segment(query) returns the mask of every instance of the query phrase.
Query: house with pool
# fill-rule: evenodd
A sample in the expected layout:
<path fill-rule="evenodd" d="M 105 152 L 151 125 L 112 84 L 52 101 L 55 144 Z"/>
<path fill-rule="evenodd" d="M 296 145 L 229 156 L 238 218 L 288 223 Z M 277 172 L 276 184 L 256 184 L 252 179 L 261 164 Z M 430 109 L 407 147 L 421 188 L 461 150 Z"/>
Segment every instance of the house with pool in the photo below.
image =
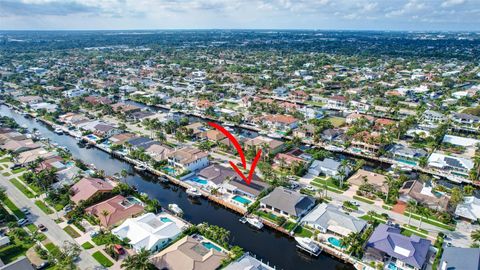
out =
<path fill-rule="evenodd" d="M 304 216 L 311 209 L 315 206 L 315 199 L 310 196 L 302 194 L 296 191 L 290 190 L 284 187 L 277 187 L 270 193 L 264 197 L 260 201 L 260 207 L 264 210 L 280 215 L 288 217 L 296 220 Z"/>
<path fill-rule="evenodd" d="M 154 264 L 157 269 L 182 270 L 219 269 L 223 261 L 229 257 L 229 253 L 219 245 L 208 239 L 200 235 L 188 235 L 177 241 L 160 252 L 151 257 L 151 263 Z"/>
<path fill-rule="evenodd" d="M 301 220 L 301 223 L 320 231 L 324 234 L 333 234 L 333 237 L 338 236 L 337 238 L 349 235 L 351 233 L 361 233 L 367 226 L 367 222 L 347 214 L 343 212 L 336 206 L 324 203 L 318 205 Z M 335 246 L 336 241 L 330 238 L 327 240 Z"/>
<path fill-rule="evenodd" d="M 120 239 L 124 239 L 126 238 L 130 240 L 129 244 L 132 245 L 133 249 L 138 252 L 144 249 L 148 250 L 153 253 L 163 249 L 166 246 L 177 238 L 181 233 L 181 232 L 187 228 L 187 224 L 181 220 L 167 213 L 163 212 L 157 215 L 151 213 L 147 213 L 141 216 L 134 218 L 129 218 L 119 226 L 111 231 L 112 233 Z"/>
<path fill-rule="evenodd" d="M 428 263 L 433 257 L 433 252 L 430 251 L 431 241 L 415 235 L 409 237 L 401 234 L 401 229 L 383 224 L 379 224 L 375 229 L 367 242 L 365 249 L 365 254 L 363 260 L 369 262 L 379 262 L 384 264 L 386 269 L 400 269 L 419 270 L 426 269 Z"/>
<path fill-rule="evenodd" d="M 223 166 L 219 164 L 213 164 L 209 166 L 200 170 L 197 174 L 192 177 L 186 179 L 186 181 L 201 188 L 208 189 L 217 189 L 221 188 L 222 184 L 228 180 L 233 179 L 237 174 L 230 168 Z"/>
<path fill-rule="evenodd" d="M 205 168 L 209 163 L 208 157 L 208 153 L 204 151 L 198 149 L 194 147 L 185 147 L 172 152 L 167 155 L 169 165 L 174 168 L 178 168 L 184 171 L 191 171 L 191 172 L 199 170 Z"/>
<path fill-rule="evenodd" d="M 223 189 L 230 195 L 230 199 L 234 204 L 238 204 L 241 206 L 247 206 L 251 204 L 251 203 L 255 201 L 262 191 L 266 190 L 270 186 L 265 182 L 261 181 L 259 177 L 255 175 L 249 185 L 242 179 L 237 175 L 227 182 L 222 185 Z"/>
<path fill-rule="evenodd" d="M 144 212 L 144 204 L 138 199 L 132 196 L 124 197 L 122 195 L 118 195 L 111 198 L 89 207 L 85 209 L 85 212 L 98 218 L 102 226 L 106 228 L 111 228 L 119 224 L 128 218 L 131 218 L 140 214 Z"/>

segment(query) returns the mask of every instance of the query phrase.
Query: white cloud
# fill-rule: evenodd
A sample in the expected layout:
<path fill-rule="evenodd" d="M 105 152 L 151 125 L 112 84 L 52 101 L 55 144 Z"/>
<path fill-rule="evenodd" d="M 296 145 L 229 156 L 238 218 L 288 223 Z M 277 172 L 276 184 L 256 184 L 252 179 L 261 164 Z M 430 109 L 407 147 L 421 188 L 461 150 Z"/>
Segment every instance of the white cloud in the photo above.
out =
<path fill-rule="evenodd" d="M 444 8 L 460 5 L 464 4 L 467 1 L 463 0 L 445 0 L 441 5 L 441 7 L 445 7 Z"/>

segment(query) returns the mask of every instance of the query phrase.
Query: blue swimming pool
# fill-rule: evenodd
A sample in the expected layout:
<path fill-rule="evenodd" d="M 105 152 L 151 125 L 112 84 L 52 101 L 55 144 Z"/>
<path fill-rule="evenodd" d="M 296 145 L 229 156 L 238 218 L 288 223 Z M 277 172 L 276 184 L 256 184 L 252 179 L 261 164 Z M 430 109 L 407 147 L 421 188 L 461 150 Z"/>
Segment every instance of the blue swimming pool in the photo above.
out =
<path fill-rule="evenodd" d="M 165 167 L 162 169 L 170 175 L 175 175 L 176 171 L 175 169 L 169 167 Z"/>
<path fill-rule="evenodd" d="M 215 245 L 210 242 L 202 242 L 202 244 L 205 248 L 210 249 L 214 249 L 220 252 L 222 251 L 222 249 Z"/>
<path fill-rule="evenodd" d="M 172 220 L 167 217 L 161 217 L 160 219 L 161 221 L 166 223 L 167 222 L 172 222 Z"/>
<path fill-rule="evenodd" d="M 196 176 L 194 177 L 188 180 L 201 184 L 201 185 L 205 185 L 209 182 L 208 181 L 199 177 Z"/>
<path fill-rule="evenodd" d="M 232 199 L 242 204 L 250 204 L 251 202 L 251 201 L 241 196 L 236 195 L 236 197 L 235 195 Z"/>
<path fill-rule="evenodd" d="M 398 267 L 392 262 L 391 261 L 388 265 L 388 269 L 391 270 L 402 270 L 402 269 Z"/>
<path fill-rule="evenodd" d="M 329 243 L 338 248 L 342 248 L 342 249 L 346 248 L 345 246 L 341 246 L 341 244 L 340 240 L 334 237 L 329 237 L 328 240 Z"/>
<path fill-rule="evenodd" d="M 95 141 L 99 139 L 100 138 L 92 134 L 89 134 L 85 136 L 87 137 L 87 138 L 91 140 Z"/>
<path fill-rule="evenodd" d="M 404 159 L 398 158 L 399 159 L 395 159 L 398 161 L 405 164 L 413 166 L 417 166 L 417 162 Z"/>

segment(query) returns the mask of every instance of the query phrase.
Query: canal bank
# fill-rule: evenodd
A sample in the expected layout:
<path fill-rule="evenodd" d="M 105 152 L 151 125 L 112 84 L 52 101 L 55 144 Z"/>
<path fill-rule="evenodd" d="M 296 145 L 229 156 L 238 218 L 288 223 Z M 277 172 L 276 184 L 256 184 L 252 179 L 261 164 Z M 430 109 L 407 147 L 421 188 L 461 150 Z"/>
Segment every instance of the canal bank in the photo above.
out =
<path fill-rule="evenodd" d="M 177 203 L 184 211 L 184 219 L 196 224 L 204 222 L 223 227 L 231 231 L 231 244 L 240 246 L 280 269 L 353 269 L 352 265 L 343 263 L 327 255 L 322 254 L 316 258 L 311 257 L 302 253 L 297 250 L 295 241 L 276 231 L 266 228 L 261 231 L 257 231 L 239 222 L 239 215 L 203 198 L 191 200 L 184 191 L 176 186 L 157 182 L 157 177 L 147 174 L 139 174 L 133 170 L 133 166 L 126 162 L 113 157 L 107 153 L 95 148 L 88 149 L 79 147 L 75 139 L 68 136 L 55 134 L 50 127 L 32 119 L 28 119 L 3 105 L 0 108 L 0 115 L 14 118 L 21 125 L 26 125 L 31 132 L 35 128 L 45 137 L 69 149 L 74 157 L 80 159 L 86 163 L 93 164 L 108 175 L 112 175 L 125 169 L 131 173 L 125 180 L 128 184 L 136 186 L 140 192 L 145 192 L 152 198 L 157 199 L 164 206 L 170 203 Z"/>

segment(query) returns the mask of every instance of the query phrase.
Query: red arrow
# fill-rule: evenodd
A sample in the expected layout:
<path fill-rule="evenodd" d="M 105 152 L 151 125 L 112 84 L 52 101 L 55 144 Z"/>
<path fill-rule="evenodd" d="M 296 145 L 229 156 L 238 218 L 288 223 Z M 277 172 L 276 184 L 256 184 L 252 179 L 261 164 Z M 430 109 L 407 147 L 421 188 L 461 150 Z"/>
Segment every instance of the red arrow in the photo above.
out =
<path fill-rule="evenodd" d="M 247 165 L 244 153 L 240 145 L 234 136 L 224 128 L 221 126 L 213 122 L 208 122 L 209 125 L 214 128 L 217 129 L 225 135 L 232 143 L 236 149 L 240 158 L 242 162 L 243 168 L 246 170 Z M 254 171 L 259 160 L 261 156 L 261 149 L 259 149 L 252 163 L 249 173 L 248 177 L 245 177 L 245 176 L 232 161 L 229 162 L 232 167 L 243 180 L 249 185 L 253 177 Z"/>

